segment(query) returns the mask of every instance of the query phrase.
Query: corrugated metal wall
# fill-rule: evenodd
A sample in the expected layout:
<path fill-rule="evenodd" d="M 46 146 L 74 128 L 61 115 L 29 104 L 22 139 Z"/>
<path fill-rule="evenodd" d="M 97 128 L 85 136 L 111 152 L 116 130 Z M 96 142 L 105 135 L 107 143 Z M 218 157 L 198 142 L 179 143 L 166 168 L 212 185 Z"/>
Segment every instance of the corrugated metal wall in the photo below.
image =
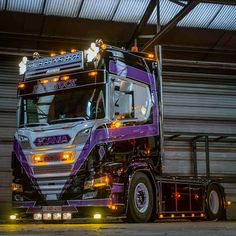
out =
<path fill-rule="evenodd" d="M 12 176 L 11 173 L 11 156 L 13 135 L 14 135 L 16 124 L 16 104 L 17 106 L 16 90 L 18 78 L 17 72 L 18 68 L 17 69 L 18 60 L 16 57 L 8 56 L 2 56 L 1 54 L 0 61 L 0 164 L 0 213 L 0 218 L 6 212 L 10 209 L 11 205 L 11 188 L 10 190 Z"/>
<path fill-rule="evenodd" d="M 165 131 L 170 132 L 195 132 L 236 134 L 236 76 L 233 81 L 232 76 L 216 77 L 207 75 L 202 77 L 197 75 L 188 77 L 184 73 L 164 71 L 164 96 L 165 118 Z M 16 91 L 17 83 L 19 82 L 18 71 L 18 65 L 20 57 L 0 55 L 0 158 L 1 162 L 0 169 L 0 209 L 3 211 L 10 208 L 11 194 L 10 188 L 11 180 L 11 170 L 10 166 L 13 136 L 15 131 L 16 124 L 15 113 L 17 104 Z M 166 142 L 165 149 L 165 166 L 164 171 L 172 174 L 191 175 L 192 171 L 191 146 L 189 142 L 176 142 L 172 140 Z M 210 154 L 211 174 L 217 176 L 236 176 L 236 144 L 223 144 L 215 143 L 210 145 Z M 198 163 L 198 173 L 205 176 L 205 158 L 204 147 L 201 143 L 197 145 L 198 151 L 197 155 Z M 236 193 L 235 191 L 236 183 L 223 183 L 228 198 L 236 203 Z M 227 213 L 228 217 L 236 219 L 236 213 L 232 207 Z"/>
<path fill-rule="evenodd" d="M 236 135 L 236 75 L 226 75 L 222 77 L 218 75 L 201 74 L 193 74 L 189 73 L 189 77 L 184 76 L 184 73 L 170 73 L 164 70 L 164 85 L 163 89 L 164 99 L 164 128 L 165 132 L 204 133 L 232 135 Z M 236 211 L 234 206 L 236 202 L 236 194 L 235 190 L 236 184 L 236 139 L 234 138 L 235 142 L 230 143 L 222 142 L 227 140 L 227 138 L 221 142 L 209 142 L 210 176 L 216 178 L 220 178 L 222 184 L 225 188 L 226 198 L 232 201 L 233 205 L 227 209 L 227 219 L 236 219 Z M 193 176 L 194 170 L 193 163 L 192 142 L 188 141 L 176 141 L 169 139 L 165 144 L 164 173 L 170 175 Z M 197 155 L 196 153 L 198 175 L 202 176 L 206 176 L 206 162 L 205 143 L 200 141 L 197 145 Z M 220 137 L 216 135 L 215 138 Z"/>

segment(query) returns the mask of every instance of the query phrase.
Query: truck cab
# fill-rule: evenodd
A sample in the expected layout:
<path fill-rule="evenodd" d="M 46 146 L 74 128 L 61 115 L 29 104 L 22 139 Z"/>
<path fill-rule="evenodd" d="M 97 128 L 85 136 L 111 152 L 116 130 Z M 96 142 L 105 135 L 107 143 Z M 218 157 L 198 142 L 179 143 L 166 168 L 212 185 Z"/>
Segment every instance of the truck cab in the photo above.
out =
<path fill-rule="evenodd" d="M 51 57 L 40 58 L 38 54 L 31 60 L 22 62 L 25 67 L 23 80 L 18 87 L 19 103 L 17 113 L 18 126 L 14 139 L 14 148 L 12 158 L 13 179 L 12 188 L 12 199 L 15 218 L 30 218 L 39 221 L 52 221 L 69 220 L 73 218 L 92 217 L 96 219 L 103 217 L 121 217 L 131 222 L 146 222 L 156 219 L 178 217 L 220 219 L 224 218 L 225 208 L 224 190 L 218 183 L 206 178 L 174 176 L 163 172 L 163 162 L 162 103 L 161 86 L 158 61 L 143 53 L 133 52 L 103 44 L 100 40 L 91 44 L 90 49 Z"/>

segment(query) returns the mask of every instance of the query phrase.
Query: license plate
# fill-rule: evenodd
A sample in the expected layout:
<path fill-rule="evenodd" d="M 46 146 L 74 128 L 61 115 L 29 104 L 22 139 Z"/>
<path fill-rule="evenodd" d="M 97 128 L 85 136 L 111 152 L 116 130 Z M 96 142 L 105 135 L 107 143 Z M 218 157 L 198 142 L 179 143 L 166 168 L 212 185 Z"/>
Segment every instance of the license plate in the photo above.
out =
<path fill-rule="evenodd" d="M 62 207 L 60 206 L 43 206 L 42 209 L 43 212 L 61 212 L 62 211 Z"/>

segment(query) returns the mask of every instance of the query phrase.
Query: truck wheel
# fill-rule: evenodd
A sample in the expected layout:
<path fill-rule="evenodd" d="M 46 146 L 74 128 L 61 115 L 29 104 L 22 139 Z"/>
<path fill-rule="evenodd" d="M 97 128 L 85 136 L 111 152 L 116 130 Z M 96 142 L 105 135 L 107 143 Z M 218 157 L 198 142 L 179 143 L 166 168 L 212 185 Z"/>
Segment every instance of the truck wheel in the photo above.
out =
<path fill-rule="evenodd" d="M 207 213 L 206 211 L 209 220 L 217 220 L 222 218 L 223 214 L 223 200 L 222 195 L 218 186 L 214 184 L 213 184 L 211 185 L 210 185 L 207 191 Z"/>
<path fill-rule="evenodd" d="M 127 221 L 130 222 L 148 222 L 152 215 L 153 207 L 153 195 L 152 186 L 149 179 L 144 173 L 139 172 L 134 175 L 134 176 L 131 183 L 130 188 L 128 199 Z"/>

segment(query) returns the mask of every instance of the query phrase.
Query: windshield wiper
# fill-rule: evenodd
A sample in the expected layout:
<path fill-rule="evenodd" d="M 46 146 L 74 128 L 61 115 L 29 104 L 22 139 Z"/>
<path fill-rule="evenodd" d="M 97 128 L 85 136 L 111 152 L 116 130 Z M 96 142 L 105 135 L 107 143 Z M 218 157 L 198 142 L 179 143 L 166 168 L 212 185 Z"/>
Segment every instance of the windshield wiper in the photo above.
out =
<path fill-rule="evenodd" d="M 67 122 L 83 121 L 84 121 L 87 119 L 83 117 L 75 117 L 73 118 L 62 118 L 54 120 L 52 120 L 48 123 L 53 124 Z"/>

